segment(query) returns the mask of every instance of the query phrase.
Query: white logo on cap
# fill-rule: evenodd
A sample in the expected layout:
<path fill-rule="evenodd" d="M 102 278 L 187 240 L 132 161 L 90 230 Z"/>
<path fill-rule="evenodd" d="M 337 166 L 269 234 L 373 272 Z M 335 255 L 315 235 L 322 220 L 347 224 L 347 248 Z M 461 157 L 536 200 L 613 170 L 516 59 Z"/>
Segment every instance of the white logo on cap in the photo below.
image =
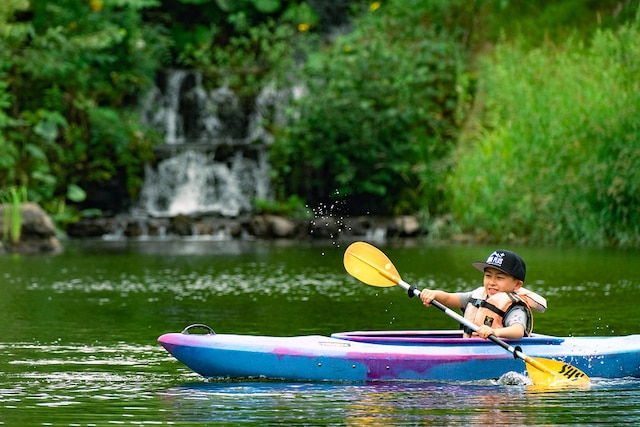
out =
<path fill-rule="evenodd" d="M 494 251 L 487 259 L 486 263 L 492 265 L 501 266 L 503 262 L 504 253 L 499 253 Z"/>

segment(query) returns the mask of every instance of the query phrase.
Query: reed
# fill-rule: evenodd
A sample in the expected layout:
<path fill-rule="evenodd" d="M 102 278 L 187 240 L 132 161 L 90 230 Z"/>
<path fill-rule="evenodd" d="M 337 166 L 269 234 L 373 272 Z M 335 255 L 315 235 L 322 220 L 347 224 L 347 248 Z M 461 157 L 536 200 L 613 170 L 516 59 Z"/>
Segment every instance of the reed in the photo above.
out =
<path fill-rule="evenodd" d="M 456 168 L 448 180 L 454 217 L 461 230 L 486 236 L 491 240 L 524 240 L 541 243 L 632 246 L 640 243 L 640 116 L 640 20 L 636 20 L 615 31 L 597 31 L 588 44 L 572 38 L 561 46 L 547 44 L 533 50 L 524 49 L 517 43 L 501 44 L 491 57 L 483 62 L 479 85 L 482 104 L 476 123 L 465 135 L 455 155 Z"/>
<path fill-rule="evenodd" d="M 13 244 L 19 243 L 21 238 L 22 225 L 21 208 L 22 203 L 27 200 L 27 196 L 26 187 L 22 186 L 23 187 L 11 187 L 2 192 L 0 197 L 4 206 L 3 236 L 5 240 L 7 240 Z"/>

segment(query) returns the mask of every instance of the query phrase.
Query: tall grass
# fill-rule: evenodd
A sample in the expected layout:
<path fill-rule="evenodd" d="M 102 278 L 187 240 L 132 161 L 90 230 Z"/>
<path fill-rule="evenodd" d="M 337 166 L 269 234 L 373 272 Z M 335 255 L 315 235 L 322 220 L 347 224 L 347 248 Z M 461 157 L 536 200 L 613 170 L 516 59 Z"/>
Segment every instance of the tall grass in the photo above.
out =
<path fill-rule="evenodd" d="M 4 239 L 14 244 L 19 243 L 21 239 L 22 227 L 21 207 L 22 203 L 27 201 L 26 187 L 12 187 L 0 192 L 0 199 L 4 207 L 4 214 L 2 232 Z"/>
<path fill-rule="evenodd" d="M 640 19 L 615 31 L 597 31 L 588 45 L 571 39 L 562 46 L 548 45 L 529 51 L 516 43 L 499 45 L 491 57 L 483 62 L 479 87 L 482 101 L 480 124 L 467 134 L 456 155 L 457 166 L 448 183 L 455 222 L 463 231 L 482 234 L 495 241 L 525 240 L 535 243 L 546 243 L 629 246 L 640 243 Z"/>

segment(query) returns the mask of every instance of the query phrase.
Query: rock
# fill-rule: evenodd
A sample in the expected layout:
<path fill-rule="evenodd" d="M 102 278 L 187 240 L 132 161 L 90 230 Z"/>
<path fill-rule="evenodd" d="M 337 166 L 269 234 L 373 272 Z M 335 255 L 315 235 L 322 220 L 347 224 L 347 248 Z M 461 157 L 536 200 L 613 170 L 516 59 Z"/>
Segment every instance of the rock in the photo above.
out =
<path fill-rule="evenodd" d="M 416 236 L 420 233 L 421 229 L 420 222 L 415 216 L 406 215 L 395 218 L 389 228 L 389 234 L 401 237 L 409 237 Z"/>
<path fill-rule="evenodd" d="M 62 247 L 59 241 L 56 237 L 48 237 L 50 238 L 26 239 L 22 239 L 17 243 L 4 243 L 8 253 L 18 253 L 26 255 L 45 254 L 53 254 L 62 252 Z"/>
<path fill-rule="evenodd" d="M 141 221 L 133 220 L 127 222 L 124 231 L 125 236 L 130 237 L 138 237 L 142 236 L 147 233 L 148 227 Z"/>
<path fill-rule="evenodd" d="M 149 236 L 156 236 L 165 237 L 170 226 L 170 221 L 167 219 L 161 219 L 151 218 L 146 221 L 147 232 Z"/>
<path fill-rule="evenodd" d="M 343 225 L 342 221 L 334 217 L 326 216 L 322 216 L 314 219 L 310 221 L 309 230 L 309 234 L 312 238 L 321 239 L 334 239 L 340 236 L 343 229 Z"/>
<path fill-rule="evenodd" d="M 282 238 L 293 237 L 296 233 L 296 226 L 294 222 L 288 219 L 283 217 L 271 215 L 267 217 L 270 224 L 270 229 L 273 236 L 278 238 Z"/>
<path fill-rule="evenodd" d="M 170 226 L 168 231 L 175 234 L 179 236 L 189 236 L 193 235 L 193 222 L 187 215 L 179 214 L 172 218 L 170 222 Z"/>
<path fill-rule="evenodd" d="M 227 225 L 227 229 L 228 231 L 230 236 L 234 238 L 242 238 L 246 233 L 247 235 L 246 230 L 249 226 L 240 222 L 236 221 L 232 221 Z"/>
<path fill-rule="evenodd" d="M 74 238 L 90 238 L 101 237 L 110 234 L 115 234 L 117 230 L 117 225 L 113 218 L 97 218 L 89 219 L 87 218 L 75 223 L 69 224 L 66 231 L 68 236 Z"/>
<path fill-rule="evenodd" d="M 364 216 L 350 217 L 339 217 L 325 216 L 311 219 L 295 218 L 270 214 L 231 218 L 179 215 L 170 218 L 136 217 L 125 217 L 84 219 L 75 224 L 70 224 L 67 230 L 67 236 L 74 238 L 83 238 L 102 237 L 106 235 L 119 236 L 125 238 L 139 238 L 147 236 L 173 237 L 222 235 L 234 238 L 285 239 L 329 239 L 333 240 L 346 239 L 378 239 L 387 237 L 417 237 L 427 233 L 416 216 L 405 216 L 393 218 Z"/>
<path fill-rule="evenodd" d="M 249 225 L 252 234 L 258 237 L 286 238 L 290 238 L 295 236 L 297 232 L 297 227 L 294 221 L 287 218 L 274 215 L 258 215 L 253 217 Z"/>
<path fill-rule="evenodd" d="M 215 228 L 213 224 L 206 222 L 195 222 L 193 225 L 193 231 L 196 236 L 214 235 L 215 234 L 217 230 Z"/>
<path fill-rule="evenodd" d="M 18 242 L 13 242 L 10 232 L 5 235 L 5 230 L 11 230 L 12 223 L 6 224 L 5 221 L 11 221 L 10 214 L 7 210 L 12 209 L 12 205 L 0 205 L 0 236 L 3 242 L 4 251 L 11 253 L 31 254 L 48 253 L 59 253 L 62 249 L 60 243 L 56 237 L 56 232 L 54 224 L 51 218 L 37 203 L 27 202 L 20 205 L 21 230 Z"/>
<path fill-rule="evenodd" d="M 264 215 L 257 215 L 250 220 L 248 225 L 249 229 L 249 233 L 255 236 L 261 237 L 265 237 L 269 235 L 268 224 Z"/>

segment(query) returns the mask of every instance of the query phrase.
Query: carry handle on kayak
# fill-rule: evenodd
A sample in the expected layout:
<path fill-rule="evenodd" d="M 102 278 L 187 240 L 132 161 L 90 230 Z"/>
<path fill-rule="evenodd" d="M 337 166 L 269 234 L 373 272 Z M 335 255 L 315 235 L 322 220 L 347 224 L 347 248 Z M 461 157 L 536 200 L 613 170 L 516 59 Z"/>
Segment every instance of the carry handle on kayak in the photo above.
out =
<path fill-rule="evenodd" d="M 415 287 L 402 280 L 397 270 L 386 255 L 376 247 L 365 242 L 355 242 L 350 245 L 345 252 L 343 261 L 345 268 L 349 274 L 366 284 L 379 287 L 388 287 L 399 285 L 414 296 L 420 295 L 420 291 Z M 584 386 L 590 384 L 590 380 L 586 374 L 577 368 L 567 363 L 543 358 L 532 358 L 523 353 L 519 347 L 514 347 L 505 342 L 494 335 L 490 335 L 488 339 L 511 353 L 516 357 L 525 361 L 529 376 L 535 385 L 558 386 Z M 450 317 L 472 330 L 477 331 L 480 327 L 434 299 L 431 304 L 442 311 Z"/>

